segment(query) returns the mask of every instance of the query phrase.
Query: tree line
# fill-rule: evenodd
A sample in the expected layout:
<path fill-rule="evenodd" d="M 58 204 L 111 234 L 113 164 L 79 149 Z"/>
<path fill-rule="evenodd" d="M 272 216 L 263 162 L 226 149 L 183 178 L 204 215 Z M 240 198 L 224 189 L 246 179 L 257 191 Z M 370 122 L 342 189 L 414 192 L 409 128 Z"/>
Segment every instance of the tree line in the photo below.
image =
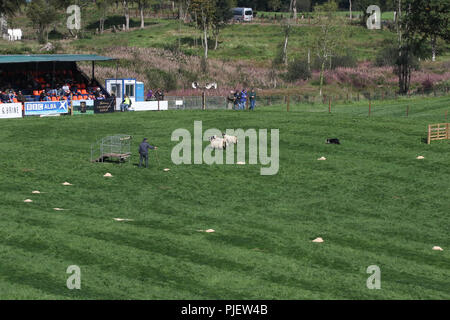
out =
<path fill-rule="evenodd" d="M 215 48 L 217 48 L 219 33 L 232 17 L 231 9 L 235 6 L 244 6 L 259 10 L 269 9 L 278 10 L 285 8 L 293 14 L 282 23 L 284 38 L 279 65 L 287 66 L 289 37 L 297 11 L 302 9 L 307 4 L 309 10 L 313 9 L 317 14 L 320 31 L 315 44 L 314 53 L 320 62 L 320 93 L 322 93 L 323 75 L 325 64 L 338 53 L 340 40 L 344 34 L 333 21 L 336 13 L 339 9 L 347 6 L 351 19 L 353 10 L 360 11 L 366 14 L 367 7 L 372 4 L 379 5 L 382 10 L 395 10 L 395 25 L 396 41 L 391 48 L 384 48 L 392 54 L 394 68 L 399 80 L 399 93 L 406 94 L 409 90 L 411 74 L 417 66 L 418 59 L 430 57 L 430 53 L 426 44 L 431 43 L 431 54 L 433 61 L 436 55 L 436 44 L 438 39 L 450 42 L 450 28 L 449 24 L 450 10 L 450 0 L 294 0 L 174 0 L 172 3 L 173 9 L 178 11 L 180 23 L 189 17 L 202 33 L 202 45 L 204 49 L 203 61 L 206 70 L 209 46 L 208 42 L 211 35 L 215 38 Z M 48 42 L 48 32 L 57 19 L 61 18 L 67 7 L 74 4 L 83 7 L 95 5 L 100 15 L 99 22 L 100 32 L 103 32 L 105 20 L 112 8 L 122 8 L 125 19 L 125 29 L 129 29 L 130 17 L 130 7 L 135 5 L 139 9 L 142 29 L 144 25 L 144 10 L 158 0 L 32 0 L 28 2 L 24 0 L 0 0 L 0 16 L 2 20 L 23 8 L 38 33 L 38 37 L 41 42 Z M 73 36 L 77 38 L 77 30 L 69 30 Z"/>

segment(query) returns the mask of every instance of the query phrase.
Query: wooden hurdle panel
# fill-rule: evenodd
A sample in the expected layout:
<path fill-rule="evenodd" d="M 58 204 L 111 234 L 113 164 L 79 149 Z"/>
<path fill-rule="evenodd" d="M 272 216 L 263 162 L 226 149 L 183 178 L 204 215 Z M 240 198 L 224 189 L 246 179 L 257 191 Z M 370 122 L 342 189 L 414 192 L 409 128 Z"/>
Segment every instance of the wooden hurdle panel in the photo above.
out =
<path fill-rule="evenodd" d="M 429 144 L 434 140 L 440 140 L 449 139 L 450 137 L 450 129 L 449 131 L 450 124 L 448 123 L 441 123 L 437 124 L 432 124 L 428 125 L 428 136 L 427 143 Z"/>

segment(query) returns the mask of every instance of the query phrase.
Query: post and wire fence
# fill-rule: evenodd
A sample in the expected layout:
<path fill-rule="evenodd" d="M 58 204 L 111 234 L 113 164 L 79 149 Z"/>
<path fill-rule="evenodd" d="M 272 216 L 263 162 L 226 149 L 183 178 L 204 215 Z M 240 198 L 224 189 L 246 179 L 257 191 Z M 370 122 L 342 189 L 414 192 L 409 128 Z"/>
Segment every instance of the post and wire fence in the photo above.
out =
<path fill-rule="evenodd" d="M 435 117 L 439 121 L 443 120 L 447 123 L 447 113 L 437 111 L 442 108 L 442 102 L 436 102 L 432 99 L 428 100 L 424 99 L 424 103 L 417 103 L 413 101 L 419 98 L 443 97 L 448 96 L 448 87 L 443 90 L 433 90 L 433 91 L 401 96 L 393 92 L 344 92 L 340 94 L 323 94 L 321 97 L 316 94 L 268 94 L 262 93 L 256 96 L 256 109 L 276 110 L 288 112 L 321 112 L 331 114 L 351 114 L 357 116 L 365 116 L 369 117 L 378 116 L 410 117 L 421 116 Z M 169 96 L 165 99 L 169 101 L 169 110 L 175 110 L 180 109 L 191 110 L 202 109 L 204 105 L 206 110 L 219 110 L 234 109 L 234 104 L 228 97 L 220 96 L 207 96 L 204 97 L 200 96 Z M 248 110 L 248 101 L 246 101 L 244 108 Z"/>

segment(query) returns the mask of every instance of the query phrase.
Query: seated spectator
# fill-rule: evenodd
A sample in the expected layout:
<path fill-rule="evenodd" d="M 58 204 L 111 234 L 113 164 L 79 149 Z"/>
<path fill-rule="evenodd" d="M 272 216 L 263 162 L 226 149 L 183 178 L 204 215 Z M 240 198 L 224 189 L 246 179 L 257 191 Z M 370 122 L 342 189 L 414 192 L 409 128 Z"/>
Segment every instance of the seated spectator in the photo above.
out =
<path fill-rule="evenodd" d="M 48 92 L 49 95 L 57 95 L 57 90 L 55 89 L 49 89 Z"/>
<path fill-rule="evenodd" d="M 10 89 L 8 94 L 9 102 L 12 103 L 14 98 L 15 98 L 15 94 L 13 90 L 11 89 Z"/>
<path fill-rule="evenodd" d="M 62 88 L 63 91 L 66 96 L 69 95 L 70 95 L 70 88 L 68 84 L 66 83 Z"/>
<path fill-rule="evenodd" d="M 97 88 L 97 89 L 94 94 L 96 98 L 100 97 L 101 96 L 101 92 L 100 88 Z"/>
<path fill-rule="evenodd" d="M 17 100 L 22 103 L 26 102 L 26 98 L 25 97 L 22 93 L 22 91 L 19 91 L 17 96 Z"/>
<path fill-rule="evenodd" d="M 127 111 L 128 111 L 129 107 L 130 107 L 132 102 L 131 101 L 128 95 L 125 95 L 125 99 L 122 102 L 120 106 L 120 108 L 122 112 Z"/>
<path fill-rule="evenodd" d="M 56 95 L 59 96 L 64 96 L 64 92 L 65 93 L 61 86 L 62 85 L 58 85 L 57 89 L 56 90 Z"/>
<path fill-rule="evenodd" d="M 39 96 L 39 100 L 42 101 L 46 101 L 44 99 L 46 96 L 44 89 L 40 94 Z"/>
<path fill-rule="evenodd" d="M 0 91 L 0 99 L 2 103 L 9 103 L 9 98 L 7 94 L 4 93 L 6 92 Z"/>

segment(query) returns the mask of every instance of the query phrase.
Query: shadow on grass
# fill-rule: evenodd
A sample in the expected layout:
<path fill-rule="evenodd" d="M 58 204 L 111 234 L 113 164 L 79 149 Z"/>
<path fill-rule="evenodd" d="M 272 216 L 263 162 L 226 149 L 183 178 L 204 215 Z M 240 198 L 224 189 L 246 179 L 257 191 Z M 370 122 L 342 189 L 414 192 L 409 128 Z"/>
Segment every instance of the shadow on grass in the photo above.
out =
<path fill-rule="evenodd" d="M 112 26 L 120 26 L 125 25 L 126 21 L 124 16 L 115 15 L 115 16 L 108 17 L 105 21 L 104 26 L 104 30 L 112 28 Z M 99 21 L 95 21 L 86 26 L 86 29 L 91 30 L 96 30 L 94 29 L 100 28 L 99 23 Z M 130 28 L 140 27 L 140 21 L 139 21 L 131 19 L 130 20 L 129 24 Z"/>
<path fill-rule="evenodd" d="M 56 30 L 51 30 L 53 31 L 49 32 L 48 36 L 49 40 L 59 40 L 64 39 L 64 34 Z"/>

